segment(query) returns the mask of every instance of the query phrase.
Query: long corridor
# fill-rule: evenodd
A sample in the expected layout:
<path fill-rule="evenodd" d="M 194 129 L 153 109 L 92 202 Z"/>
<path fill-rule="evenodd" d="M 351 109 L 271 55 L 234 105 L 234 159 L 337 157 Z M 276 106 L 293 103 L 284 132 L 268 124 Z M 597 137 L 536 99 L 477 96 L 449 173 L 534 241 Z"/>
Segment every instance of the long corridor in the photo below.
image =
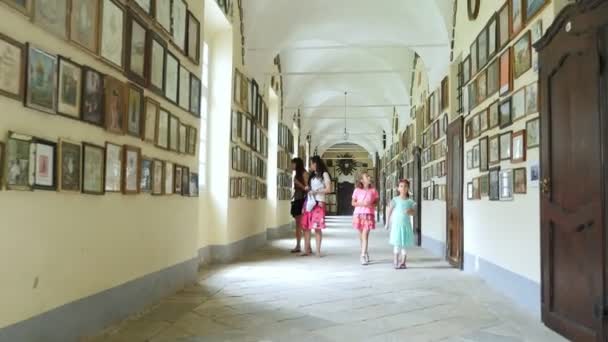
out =
<path fill-rule="evenodd" d="M 396 341 L 563 341 L 561 337 L 542 326 L 538 319 L 528 316 L 477 278 L 451 268 L 444 262 L 422 249 L 411 250 L 408 270 L 393 270 L 391 262 L 391 249 L 387 242 L 387 233 L 382 229 L 372 232 L 370 254 L 372 261 L 369 266 L 360 266 L 358 258 L 358 243 L 355 232 L 350 227 L 350 218 L 329 218 L 329 227 L 325 232 L 322 258 L 293 256 L 287 252 L 292 246 L 292 239 L 277 240 L 258 252 L 230 265 L 216 266 L 201 273 L 199 284 L 183 291 L 119 325 L 109 328 L 105 333 L 89 341 L 129 342 L 146 341 L 160 342 L 179 341 Z"/>

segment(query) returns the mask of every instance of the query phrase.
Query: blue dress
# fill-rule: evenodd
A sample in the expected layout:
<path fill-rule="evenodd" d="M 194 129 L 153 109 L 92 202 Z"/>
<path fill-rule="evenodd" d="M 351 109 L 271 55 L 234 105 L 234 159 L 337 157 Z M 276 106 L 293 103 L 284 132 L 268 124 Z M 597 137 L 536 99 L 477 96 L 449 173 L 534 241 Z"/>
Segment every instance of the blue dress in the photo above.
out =
<path fill-rule="evenodd" d="M 393 208 L 390 221 L 391 225 L 390 240 L 390 244 L 396 247 L 403 248 L 414 246 L 414 234 L 409 214 L 407 214 L 407 210 L 415 207 L 416 203 L 409 198 L 404 200 L 399 197 L 396 197 L 391 200 L 391 207 Z"/>

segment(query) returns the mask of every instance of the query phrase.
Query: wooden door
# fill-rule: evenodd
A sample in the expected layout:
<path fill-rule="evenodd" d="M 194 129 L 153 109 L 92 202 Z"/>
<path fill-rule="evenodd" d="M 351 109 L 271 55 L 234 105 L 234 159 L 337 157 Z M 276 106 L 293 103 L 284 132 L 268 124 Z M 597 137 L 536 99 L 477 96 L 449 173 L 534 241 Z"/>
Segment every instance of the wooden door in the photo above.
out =
<path fill-rule="evenodd" d="M 421 203 L 422 195 L 422 189 L 421 166 L 421 150 L 419 147 L 415 147 L 413 151 L 413 168 L 412 187 L 414 200 L 418 203 Z M 422 240 L 421 222 L 422 210 L 422 205 L 417 205 L 416 210 L 417 212 L 413 219 L 415 225 L 413 226 L 416 237 L 416 242 L 417 246 L 421 246 Z"/>
<path fill-rule="evenodd" d="M 573 341 L 605 341 L 605 320 L 606 316 L 604 271 L 605 265 L 604 185 L 606 174 L 602 162 L 606 157 L 606 115 L 601 115 L 600 103 L 606 103 L 606 83 L 601 87 L 600 45 L 602 33 L 608 39 L 607 31 L 600 29 L 601 23 L 608 23 L 608 4 L 604 1 L 603 10 L 598 7 L 570 7 L 561 14 L 538 45 L 540 66 L 541 130 L 541 257 L 542 279 L 542 320 L 551 328 Z"/>
<path fill-rule="evenodd" d="M 447 136 L 448 149 L 447 158 L 447 199 L 446 256 L 448 261 L 454 266 L 462 269 L 463 265 L 463 165 L 463 119 L 461 117 L 449 125 Z"/>
<path fill-rule="evenodd" d="M 337 215 L 342 216 L 352 216 L 354 211 L 354 207 L 352 205 L 352 196 L 354 189 L 354 184 L 349 182 L 342 182 L 338 184 L 337 199 Z"/>

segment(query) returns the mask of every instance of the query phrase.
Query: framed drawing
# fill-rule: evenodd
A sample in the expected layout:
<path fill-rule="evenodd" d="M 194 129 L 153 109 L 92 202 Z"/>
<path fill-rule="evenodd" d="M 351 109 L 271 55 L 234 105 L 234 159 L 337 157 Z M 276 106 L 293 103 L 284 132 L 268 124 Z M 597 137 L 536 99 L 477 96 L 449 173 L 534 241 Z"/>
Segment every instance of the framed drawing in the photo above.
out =
<path fill-rule="evenodd" d="M 493 201 L 497 201 L 500 200 L 500 168 L 498 167 L 490 170 L 489 175 L 489 200 Z"/>
<path fill-rule="evenodd" d="M 500 160 L 510 160 L 512 156 L 512 133 L 511 131 L 500 134 Z"/>
<path fill-rule="evenodd" d="M 158 112 L 157 122 L 156 137 L 156 145 L 161 148 L 165 149 L 169 149 L 169 124 L 170 114 L 166 109 L 161 108 Z"/>
<path fill-rule="evenodd" d="M 185 54 L 186 52 L 187 21 L 188 12 L 187 3 L 183 0 L 172 0 L 172 37 L 174 42 L 180 50 Z"/>
<path fill-rule="evenodd" d="M 201 109 L 201 81 L 197 77 L 190 73 L 190 93 L 191 91 L 190 98 L 190 111 L 195 117 L 200 117 Z"/>
<path fill-rule="evenodd" d="M 41 50 L 28 44 L 27 81 L 26 106 L 49 113 L 56 113 L 57 99 L 57 57 Z"/>
<path fill-rule="evenodd" d="M 512 121 L 514 122 L 525 117 L 525 104 L 526 106 L 525 99 L 525 88 L 521 88 L 512 95 L 511 100 L 511 105 Z"/>
<path fill-rule="evenodd" d="M 182 184 L 181 186 L 182 190 L 181 195 L 184 196 L 189 196 L 190 192 L 190 172 L 189 168 L 183 166 L 182 171 L 182 175 L 181 180 Z"/>
<path fill-rule="evenodd" d="M 499 135 L 496 135 L 489 138 L 489 151 L 488 160 L 490 165 L 500 164 L 500 139 Z"/>
<path fill-rule="evenodd" d="M 180 165 L 175 165 L 174 170 L 174 179 L 175 177 L 174 186 L 174 193 L 179 194 L 183 193 L 182 192 L 182 175 L 183 169 Z"/>
<path fill-rule="evenodd" d="M 156 20 L 160 25 L 167 33 L 171 34 L 171 15 L 172 17 L 171 9 L 172 11 L 171 1 L 161 0 L 154 0 L 154 15 Z"/>
<path fill-rule="evenodd" d="M 512 87 L 512 83 L 511 62 L 511 48 L 509 48 L 503 52 L 500 57 L 500 83 L 499 94 L 502 96 L 506 94 L 511 91 Z"/>
<path fill-rule="evenodd" d="M 182 123 L 180 123 L 179 130 L 179 153 L 186 154 L 187 152 L 187 136 L 188 126 Z"/>
<path fill-rule="evenodd" d="M 179 105 L 183 110 L 189 111 L 190 101 L 190 73 L 187 68 L 180 64 L 179 73 Z"/>
<path fill-rule="evenodd" d="M 526 161 L 526 130 L 522 130 L 517 132 L 513 133 L 512 138 L 512 146 L 511 148 L 512 152 L 511 163 L 520 163 Z"/>
<path fill-rule="evenodd" d="M 528 23 L 538 14 L 547 3 L 549 3 L 549 0 L 526 0 L 525 22 Z"/>
<path fill-rule="evenodd" d="M 187 153 L 192 155 L 196 155 L 196 148 L 198 140 L 198 133 L 196 128 L 191 126 L 190 126 L 188 130 L 188 144 Z"/>
<path fill-rule="evenodd" d="M 141 172 L 140 183 L 140 192 L 145 193 L 152 193 L 153 175 L 153 160 L 146 157 L 142 157 L 141 162 L 141 168 L 140 174 Z"/>
<path fill-rule="evenodd" d="M 472 182 L 473 186 L 473 199 L 478 200 L 482 199 L 481 198 L 480 185 L 480 178 L 478 177 L 474 178 L 473 178 Z"/>
<path fill-rule="evenodd" d="M 151 90 L 160 95 L 164 95 L 165 73 L 165 56 L 166 44 L 159 36 L 152 31 L 148 33 L 147 74 L 148 86 Z"/>
<path fill-rule="evenodd" d="M 188 11 L 188 16 L 187 23 L 188 27 L 187 34 L 187 55 L 190 60 L 194 63 L 198 65 L 200 60 L 200 23 L 192 13 L 193 12 Z"/>
<path fill-rule="evenodd" d="M 179 62 L 176 56 L 174 55 L 167 49 L 166 51 L 165 64 L 165 73 L 164 80 L 165 78 L 164 94 L 166 98 L 174 104 L 178 104 L 179 75 Z"/>
<path fill-rule="evenodd" d="M 478 75 L 477 80 L 477 104 L 481 104 L 487 97 L 487 70 L 484 70 Z"/>
<path fill-rule="evenodd" d="M 68 0 L 39 0 L 34 1 L 33 10 L 33 19 L 34 23 L 43 28 L 45 31 L 55 35 L 63 39 L 67 39 L 68 17 Z"/>
<path fill-rule="evenodd" d="M 468 182 L 467 185 L 467 200 L 472 200 L 474 199 L 473 188 L 473 184 L 472 182 Z"/>
<path fill-rule="evenodd" d="M 488 31 L 485 29 L 480 32 L 480 33 L 477 38 L 478 58 L 478 68 L 481 70 L 486 64 L 488 60 Z"/>
<path fill-rule="evenodd" d="M 511 109 L 511 98 L 507 98 L 509 99 L 503 100 L 500 104 L 499 110 L 500 116 L 500 128 L 505 128 L 511 125 L 512 124 Z"/>
<path fill-rule="evenodd" d="M 98 46 L 99 14 L 99 0 L 71 0 L 70 33 L 70 40 L 85 49 L 96 54 L 98 50 Z"/>
<path fill-rule="evenodd" d="M 232 111 L 231 120 L 231 141 L 235 143 L 239 141 L 239 135 L 240 131 L 239 122 L 240 114 L 238 111 L 234 110 Z"/>
<path fill-rule="evenodd" d="M 25 46 L 22 44 L 0 33 L 0 55 L 3 58 L 0 58 L 0 94 L 20 101 L 23 101 L 25 80 L 24 81 L 25 69 Z"/>
<path fill-rule="evenodd" d="M 477 144 L 473 146 L 473 156 L 472 154 L 473 160 L 473 168 L 480 168 L 480 148 L 479 144 Z"/>
<path fill-rule="evenodd" d="M 180 140 L 179 133 L 180 123 L 178 118 L 174 115 L 170 115 L 169 128 L 169 149 L 172 151 L 178 152 L 179 148 L 179 138 Z"/>
<path fill-rule="evenodd" d="M 153 1 L 155 0 L 134 0 L 135 3 L 141 11 L 143 11 L 146 15 L 151 16 L 152 16 L 153 10 Z"/>
<path fill-rule="evenodd" d="M 513 68 L 514 78 L 517 79 L 518 78 L 531 68 L 531 40 L 530 31 L 528 31 L 518 40 L 516 42 L 513 47 Z"/>
<path fill-rule="evenodd" d="M 61 56 L 59 56 L 58 81 L 58 96 L 57 113 L 76 119 L 80 117 L 82 83 L 82 70 L 80 66 Z"/>
<path fill-rule="evenodd" d="M 509 3 L 511 11 L 511 36 L 514 37 L 522 30 L 524 25 L 524 21 L 523 4 L 524 0 L 509 0 Z"/>
<path fill-rule="evenodd" d="M 471 59 L 470 55 L 466 57 L 462 63 L 462 77 L 463 85 L 467 83 L 471 78 Z"/>
<path fill-rule="evenodd" d="M 471 64 L 471 78 L 474 78 L 478 70 L 478 52 L 477 39 L 471 44 L 470 48 Z"/>
<path fill-rule="evenodd" d="M 500 170 L 500 201 L 508 201 L 513 200 L 513 169 L 508 169 L 506 170 Z"/>
<path fill-rule="evenodd" d="M 145 23 L 136 17 L 136 16 L 133 12 L 129 12 L 127 18 L 126 57 L 126 72 L 128 77 L 142 86 L 146 86 L 146 78 L 145 65 L 146 57 L 147 31 Z"/>
<path fill-rule="evenodd" d="M 82 149 L 80 144 L 72 143 L 62 139 L 58 142 L 58 168 L 57 166 L 58 174 L 58 188 L 60 191 L 79 192 L 81 191 L 81 179 Z"/>
<path fill-rule="evenodd" d="M 499 81 L 500 76 L 499 59 L 497 58 L 491 63 L 487 70 L 487 97 L 491 97 L 499 91 L 500 85 L 500 79 Z"/>
<path fill-rule="evenodd" d="M 104 105 L 103 101 L 104 97 L 104 88 L 103 75 L 96 71 L 85 66 L 83 69 L 83 81 L 82 98 L 81 119 L 85 122 L 100 126 L 103 126 L 105 118 L 104 111 Z"/>
<path fill-rule="evenodd" d="M 152 169 L 153 170 L 152 175 L 152 195 L 163 195 L 164 173 L 164 162 L 154 158 Z"/>
<path fill-rule="evenodd" d="M 101 32 L 100 53 L 101 57 L 112 65 L 120 69 L 123 69 L 124 54 L 123 47 L 125 15 L 125 10 L 119 3 L 114 0 L 102 0 L 101 25 Z"/>
<path fill-rule="evenodd" d="M 533 163 L 535 164 L 530 165 L 530 170 L 528 173 L 529 176 L 528 181 L 529 186 L 534 188 L 538 188 L 540 179 L 540 166 L 538 162 Z"/>
<path fill-rule="evenodd" d="M 484 133 L 485 132 L 489 129 L 489 123 L 488 110 L 486 109 L 484 110 L 478 114 L 479 116 L 479 130 L 480 134 Z"/>
<path fill-rule="evenodd" d="M 538 104 L 538 85 L 537 81 L 532 83 L 525 87 L 525 114 L 528 115 L 536 113 L 539 111 Z"/>
<path fill-rule="evenodd" d="M 488 197 L 489 195 L 489 175 L 487 174 L 485 174 L 479 177 L 479 181 L 480 197 Z"/>
<path fill-rule="evenodd" d="M 132 84 L 129 84 L 128 104 L 128 108 L 127 133 L 130 135 L 141 138 L 142 136 L 142 123 L 146 119 L 142 119 L 143 105 L 144 107 L 143 91 L 142 89 Z"/>
<path fill-rule="evenodd" d="M 10 190 L 30 190 L 34 182 L 33 175 L 33 170 L 35 162 L 31 157 L 34 147 L 34 138 L 29 136 L 13 132 L 9 132 L 9 137 L 6 147 L 7 181 L 7 188 Z"/>
<path fill-rule="evenodd" d="M 480 171 L 488 171 L 489 167 L 488 154 L 489 143 L 489 139 L 488 137 L 484 137 L 479 140 L 479 167 Z"/>
<path fill-rule="evenodd" d="M 103 147 L 87 143 L 83 143 L 83 164 L 82 168 L 83 172 L 82 192 L 87 194 L 102 195 L 105 193 L 104 176 L 105 171 L 104 156 L 105 151 Z"/>
<path fill-rule="evenodd" d="M 123 149 L 124 153 L 123 162 L 123 181 L 122 188 L 123 194 L 136 194 L 140 192 L 141 180 L 141 148 L 125 145 Z"/>
<path fill-rule="evenodd" d="M 124 83 L 113 77 L 106 75 L 104 80 L 105 110 L 105 127 L 107 131 L 119 134 L 124 134 L 126 129 L 126 122 L 127 117 L 126 113 L 127 109 L 127 88 Z"/>
<path fill-rule="evenodd" d="M 169 162 L 165 162 L 164 165 L 164 185 L 163 194 L 168 195 L 170 195 L 174 193 L 174 167 L 173 163 Z"/>
<path fill-rule="evenodd" d="M 470 170 L 474 168 L 473 159 L 473 151 L 472 149 L 468 151 L 467 151 L 466 155 L 467 169 Z"/>
<path fill-rule="evenodd" d="M 112 143 L 106 142 L 105 161 L 105 192 L 120 192 L 122 183 L 123 159 L 123 147 Z"/>
<path fill-rule="evenodd" d="M 509 1 L 507 1 L 503 7 L 499 10 L 498 15 L 498 40 L 499 50 L 503 48 L 503 47 L 507 45 L 510 39 L 511 27 L 511 17 L 510 12 Z"/>
<path fill-rule="evenodd" d="M 499 126 L 500 121 L 499 110 L 499 101 L 497 100 L 491 104 L 488 108 L 488 129 L 492 129 Z"/>
<path fill-rule="evenodd" d="M 143 140 L 150 143 L 156 143 L 156 136 L 157 118 L 159 114 L 160 108 L 160 104 L 152 99 L 146 96 L 144 109 L 145 115 L 143 121 Z"/>
<path fill-rule="evenodd" d="M 526 122 L 526 145 L 528 149 L 539 147 L 540 143 L 540 122 L 538 118 L 536 118 Z"/>
<path fill-rule="evenodd" d="M 497 44 L 498 40 L 498 18 L 496 14 L 491 17 L 487 27 L 488 43 L 488 61 L 496 54 L 498 48 Z"/>
<path fill-rule="evenodd" d="M 518 168 L 513 170 L 513 174 L 514 184 L 513 188 L 515 194 L 526 194 L 527 192 L 527 169 L 525 168 Z"/>
<path fill-rule="evenodd" d="M 471 120 L 472 126 L 472 138 L 476 138 L 479 137 L 480 133 L 480 115 L 479 113 L 475 115 L 474 115 Z"/>
<path fill-rule="evenodd" d="M 460 89 L 462 89 L 462 98 L 463 116 L 465 117 L 470 113 L 469 86 L 464 86 Z"/>
<path fill-rule="evenodd" d="M 242 87 L 241 89 L 242 83 L 242 78 L 243 76 L 237 68 L 234 69 L 233 86 L 233 102 L 239 105 L 240 106 L 242 106 L 241 99 L 242 101 L 242 93 L 241 95 Z"/>
<path fill-rule="evenodd" d="M 32 0 L 0 0 L 0 1 L 5 3 L 27 16 L 31 16 Z"/>
<path fill-rule="evenodd" d="M 476 107 L 478 103 L 477 102 L 477 84 L 476 80 L 473 80 L 469 85 L 469 109 L 472 109 Z"/>
<path fill-rule="evenodd" d="M 198 197 L 199 195 L 199 177 L 198 173 L 190 173 L 190 180 L 189 193 L 190 197 Z"/>

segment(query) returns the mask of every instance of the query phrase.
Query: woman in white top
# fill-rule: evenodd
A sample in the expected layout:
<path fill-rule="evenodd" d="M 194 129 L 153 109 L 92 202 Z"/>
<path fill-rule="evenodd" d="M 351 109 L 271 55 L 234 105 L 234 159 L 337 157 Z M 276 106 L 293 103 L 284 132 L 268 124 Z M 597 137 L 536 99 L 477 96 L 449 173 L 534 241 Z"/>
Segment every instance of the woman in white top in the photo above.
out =
<path fill-rule="evenodd" d="M 316 248 L 317 256 L 321 257 L 322 230 L 325 229 L 326 200 L 325 198 L 326 194 L 331 192 L 331 179 L 324 163 L 319 156 L 315 156 L 310 159 L 310 169 L 311 173 L 309 179 L 309 184 L 305 190 L 312 194 L 316 203 L 312 209 L 307 210 L 310 206 L 308 203 L 304 205 L 302 223 L 302 229 L 304 230 L 305 246 L 305 250 L 302 256 L 307 256 L 312 254 L 311 243 L 311 230 L 315 229 L 316 241 Z M 311 199 L 309 195 L 307 202 Z"/>

